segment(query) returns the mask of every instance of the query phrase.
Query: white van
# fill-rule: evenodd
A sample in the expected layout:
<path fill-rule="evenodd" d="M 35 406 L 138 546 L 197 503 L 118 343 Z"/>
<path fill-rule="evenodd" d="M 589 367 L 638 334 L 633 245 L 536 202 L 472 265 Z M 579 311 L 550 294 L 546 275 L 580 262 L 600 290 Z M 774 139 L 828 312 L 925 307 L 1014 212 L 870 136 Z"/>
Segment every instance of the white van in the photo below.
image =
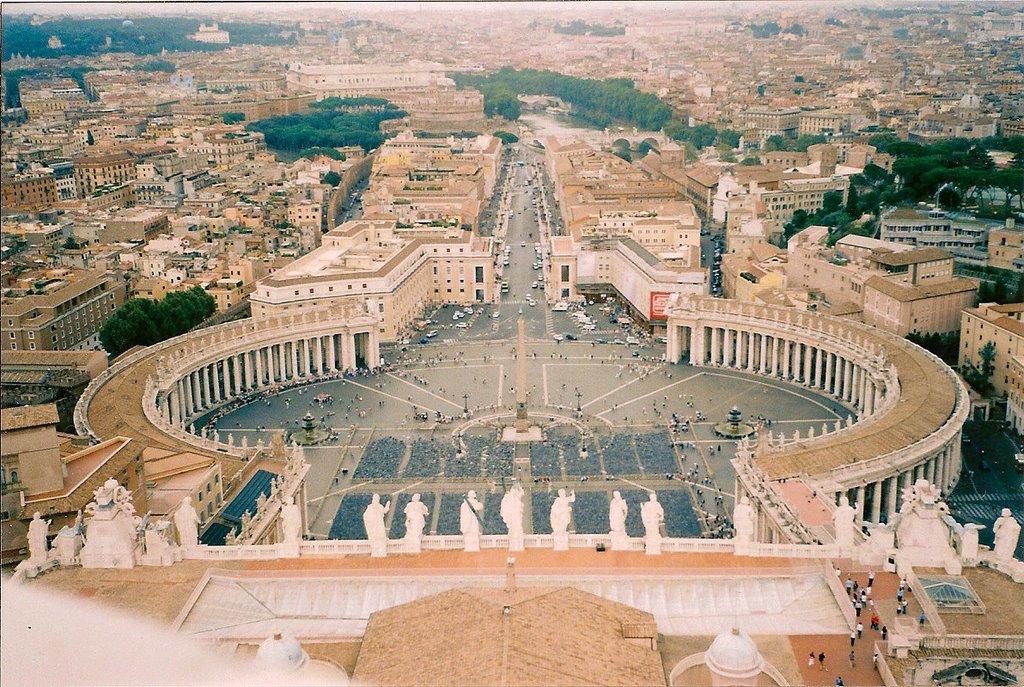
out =
<path fill-rule="evenodd" d="M 626 344 L 629 345 L 639 345 L 640 343 L 639 339 L 635 337 L 631 336 L 630 336 L 626 338 Z"/>
<path fill-rule="evenodd" d="M 568 303 L 562 301 L 558 301 L 552 308 L 553 311 L 561 312 L 568 311 L 569 307 Z"/>

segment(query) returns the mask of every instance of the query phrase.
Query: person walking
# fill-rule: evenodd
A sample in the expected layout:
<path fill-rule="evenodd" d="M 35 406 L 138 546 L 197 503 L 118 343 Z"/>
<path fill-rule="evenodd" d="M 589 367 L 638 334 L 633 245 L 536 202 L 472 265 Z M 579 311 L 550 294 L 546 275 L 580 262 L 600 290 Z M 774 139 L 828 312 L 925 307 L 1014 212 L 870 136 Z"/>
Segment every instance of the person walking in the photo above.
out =
<path fill-rule="evenodd" d="M 825 666 L 826 655 L 823 651 L 818 654 L 818 660 L 820 669 L 827 672 L 829 670 Z"/>
<path fill-rule="evenodd" d="M 863 623 L 862 622 L 858 622 L 856 626 L 856 630 L 857 636 L 858 639 L 862 638 L 863 627 Z"/>
<path fill-rule="evenodd" d="M 887 640 L 888 633 L 887 626 L 883 625 L 881 629 L 881 637 L 883 641 Z"/>
<path fill-rule="evenodd" d="M 905 598 L 901 604 L 901 608 L 903 616 L 908 614 L 908 602 Z"/>
<path fill-rule="evenodd" d="M 814 666 L 815 660 L 815 656 L 813 652 L 810 652 L 809 655 L 808 660 L 808 664 L 807 664 L 809 668 Z"/>
<path fill-rule="evenodd" d="M 848 596 L 852 594 L 853 584 L 853 583 L 852 579 L 848 576 L 846 580 L 846 588 L 848 595 Z"/>
<path fill-rule="evenodd" d="M 872 662 L 873 660 L 873 668 L 878 671 L 878 664 L 879 654 L 877 648 L 876 648 L 873 653 Z"/>
<path fill-rule="evenodd" d="M 873 570 L 868 572 L 868 582 L 867 586 L 870 588 L 873 584 L 875 577 L 875 573 Z"/>
<path fill-rule="evenodd" d="M 855 651 L 851 650 L 848 657 L 851 669 L 855 668 Z"/>
<path fill-rule="evenodd" d="M 838 687 L 844 687 L 845 683 L 843 681 L 841 676 L 836 677 L 835 685 Z"/>
<path fill-rule="evenodd" d="M 857 632 L 854 630 L 855 631 L 851 631 L 850 640 L 850 646 L 853 647 L 855 646 L 855 642 L 857 638 Z"/>

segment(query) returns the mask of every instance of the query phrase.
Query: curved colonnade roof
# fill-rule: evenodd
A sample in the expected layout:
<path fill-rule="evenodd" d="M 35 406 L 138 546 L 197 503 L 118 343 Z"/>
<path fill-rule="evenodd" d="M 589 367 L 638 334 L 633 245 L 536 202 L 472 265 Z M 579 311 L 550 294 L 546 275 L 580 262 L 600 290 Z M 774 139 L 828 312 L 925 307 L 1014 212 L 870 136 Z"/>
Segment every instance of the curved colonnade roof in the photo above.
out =
<path fill-rule="evenodd" d="M 880 347 L 897 372 L 901 396 L 894 406 L 864 423 L 859 422 L 826 440 L 819 439 L 803 441 L 755 457 L 756 464 L 771 480 L 804 474 L 818 475 L 846 466 L 874 459 L 907 447 L 930 436 L 943 426 L 957 408 L 958 384 L 947 372 L 946 365 L 917 346 L 895 336 L 867 326 L 852 326 L 850 322 L 822 315 L 798 313 L 802 316 L 811 316 L 835 326 L 837 334 L 845 333 L 861 340 L 869 347 Z M 677 300 L 668 310 L 668 315 L 686 319 L 721 321 L 730 316 L 755 317 L 769 323 L 787 324 L 786 318 L 796 314 L 789 310 L 702 297 Z M 818 329 L 807 329 L 808 334 L 813 335 Z M 714 302 L 717 307 L 700 307 Z M 730 309 L 722 303 L 731 303 L 734 309 Z"/>

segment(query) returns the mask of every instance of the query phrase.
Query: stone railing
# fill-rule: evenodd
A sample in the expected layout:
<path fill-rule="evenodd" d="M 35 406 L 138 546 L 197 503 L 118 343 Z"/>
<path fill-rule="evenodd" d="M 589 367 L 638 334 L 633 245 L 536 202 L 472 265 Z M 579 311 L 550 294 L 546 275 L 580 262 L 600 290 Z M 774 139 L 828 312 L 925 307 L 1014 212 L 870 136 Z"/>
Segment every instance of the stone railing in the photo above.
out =
<path fill-rule="evenodd" d="M 952 650 L 991 651 L 1024 651 L 1024 636 L 1018 635 L 990 636 L 978 635 L 923 635 L 918 642 L 921 649 Z"/>
<path fill-rule="evenodd" d="M 903 681 L 897 681 L 890 668 L 887 659 L 889 648 L 889 642 L 877 641 L 874 644 L 874 653 L 878 655 L 877 669 L 885 687 L 899 687 Z"/>
<path fill-rule="evenodd" d="M 229 546 L 211 546 L 201 545 L 187 552 L 185 558 L 211 560 L 255 559 L 264 560 L 278 557 L 278 546 L 273 544 L 254 545 L 250 544 Z M 300 555 L 370 555 L 370 543 L 366 540 L 321 540 L 300 542 Z M 684 538 L 662 538 L 662 552 L 731 553 L 734 549 L 732 540 Z M 421 550 L 462 550 L 465 544 L 463 535 L 425 535 L 421 540 Z M 597 534 L 591 535 L 569 534 L 569 548 L 594 549 L 599 543 L 610 549 L 611 537 L 607 534 Z M 528 549 L 554 549 L 553 535 L 525 535 L 524 546 Z M 480 549 L 507 549 L 509 544 L 507 535 L 481 535 L 480 540 Z M 387 555 L 398 555 L 406 553 L 404 540 L 391 538 L 388 542 Z M 644 551 L 644 538 L 632 537 L 629 541 L 627 551 Z M 790 557 L 785 550 L 766 549 L 758 555 Z M 820 547 L 818 557 L 831 555 Z"/>

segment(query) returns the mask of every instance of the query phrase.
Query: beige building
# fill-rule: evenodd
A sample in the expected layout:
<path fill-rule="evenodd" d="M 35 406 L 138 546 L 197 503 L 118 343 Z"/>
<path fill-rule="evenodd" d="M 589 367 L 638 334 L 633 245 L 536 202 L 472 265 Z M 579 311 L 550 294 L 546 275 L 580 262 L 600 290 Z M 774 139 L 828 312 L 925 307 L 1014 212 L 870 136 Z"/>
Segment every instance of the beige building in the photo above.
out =
<path fill-rule="evenodd" d="M 777 135 L 787 138 L 796 138 L 799 127 L 801 114 L 800 109 L 795 107 L 785 108 L 775 108 L 757 107 L 746 110 L 742 115 L 745 129 L 749 131 L 753 131 L 761 138 L 766 138 Z"/>
<path fill-rule="evenodd" d="M 785 290 L 787 283 L 785 271 L 787 256 L 785 251 L 766 243 L 760 243 L 739 252 L 724 255 L 721 262 L 723 296 L 745 302 L 753 302 L 758 299 L 758 295 L 771 290 Z"/>
<path fill-rule="evenodd" d="M 169 232 L 170 226 L 167 213 L 158 210 L 141 208 L 119 212 L 104 222 L 102 227 L 97 233 L 98 240 L 103 243 L 132 242 L 144 242 L 160 234 Z"/>
<path fill-rule="evenodd" d="M 975 280 L 953 276 L 953 256 L 937 248 L 916 249 L 909 246 L 851 235 L 839 240 L 831 250 L 824 245 L 829 229 L 815 226 L 801 232 L 788 241 L 787 285 L 823 294 L 829 306 L 848 301 L 863 311 L 864 322 L 901 335 L 909 333 L 945 333 L 957 330 L 959 311 L 974 304 L 977 287 Z"/>
<path fill-rule="evenodd" d="M 58 411 L 54 404 L 39 405 L 5 408 L 1 411 L 3 439 L 2 464 L 0 471 L 0 483 L 5 491 L 12 489 L 24 490 L 30 493 L 45 492 L 61 488 L 66 472 L 59 450 L 56 428 L 58 421 Z"/>
<path fill-rule="evenodd" d="M 1011 358 L 1009 365 L 1009 378 L 1007 392 L 1007 402 L 1006 420 L 1017 434 L 1024 435 L 1024 356 Z"/>
<path fill-rule="evenodd" d="M 394 339 L 431 305 L 444 302 L 466 304 L 491 302 L 495 295 L 491 239 L 478 237 L 460 229 L 401 229 L 395 220 L 364 219 L 346 223 L 326 234 L 320 247 L 260 281 L 250 298 L 254 319 L 260 319 L 327 306 L 337 307 L 350 302 L 364 304 L 379 321 L 379 333 L 383 339 Z"/>
<path fill-rule="evenodd" d="M 3 350 L 64 350 L 76 348 L 92 348 L 99 344 L 98 333 L 103 324 L 126 299 L 126 286 L 123 280 L 116 276 L 93 271 L 73 272 L 69 270 L 44 275 L 32 285 L 32 293 L 3 299 L 2 326 Z"/>
<path fill-rule="evenodd" d="M 893 281 L 887 277 L 876 276 L 868 279 L 864 285 L 863 316 L 865 322 L 902 336 L 911 333 L 936 333 L 943 334 L 959 330 L 962 310 L 973 306 L 977 296 L 977 284 L 973 279 L 955 278 L 920 286 L 916 286 Z"/>
<path fill-rule="evenodd" d="M 993 375 L 990 380 L 997 395 L 1006 396 L 1011 386 L 1011 361 L 1024 355 L 1024 303 L 1001 305 L 993 303 L 981 303 L 977 307 L 964 310 L 962 315 L 960 361 L 961 367 L 969 365 L 977 369 L 981 368 L 980 350 L 990 341 L 994 344 L 995 351 Z"/>
<path fill-rule="evenodd" d="M 394 98 L 432 90 L 442 86 L 452 86 L 453 82 L 445 76 L 445 65 L 413 61 L 405 64 L 392 65 L 382 64 L 309 64 L 298 62 L 288 65 L 287 82 L 289 89 L 314 93 L 321 99 L 328 97 L 383 97 L 401 103 Z"/>
<path fill-rule="evenodd" d="M 1006 228 L 996 229 L 989 232 L 988 253 L 988 262 L 990 266 L 1015 271 L 1024 271 L 1024 229 L 1015 227 L 1012 219 L 1007 221 Z"/>
<path fill-rule="evenodd" d="M 97 190 L 104 187 L 118 187 L 130 183 L 136 176 L 136 160 L 133 155 L 126 153 L 114 153 L 102 155 L 83 155 L 74 159 L 74 176 L 79 198 L 89 198 Z"/>

